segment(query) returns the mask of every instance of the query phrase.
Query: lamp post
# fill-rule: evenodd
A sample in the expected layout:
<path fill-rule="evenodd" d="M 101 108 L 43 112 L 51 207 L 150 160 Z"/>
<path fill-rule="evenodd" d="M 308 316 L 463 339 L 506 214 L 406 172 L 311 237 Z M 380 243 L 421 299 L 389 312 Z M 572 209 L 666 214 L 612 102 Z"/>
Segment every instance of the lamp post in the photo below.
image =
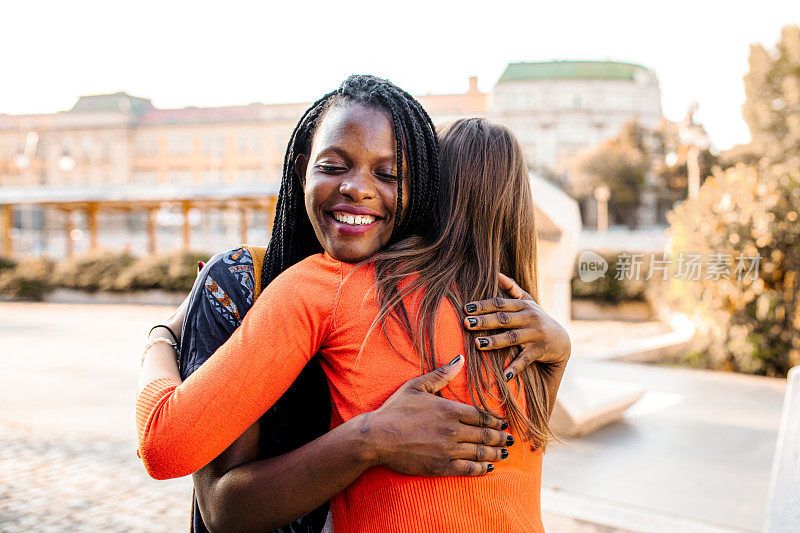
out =
<path fill-rule="evenodd" d="M 608 228 L 608 201 L 610 198 L 610 189 L 605 185 L 601 185 L 595 189 L 594 196 L 598 203 L 597 218 L 597 228 L 599 232 L 606 232 Z"/>
<path fill-rule="evenodd" d="M 699 158 L 701 150 L 705 150 L 709 147 L 710 143 L 708 136 L 702 126 L 696 123 L 694 119 L 694 115 L 697 111 L 698 105 L 694 102 L 690 107 L 684 120 L 681 124 L 678 130 L 678 135 L 681 142 L 689 147 L 687 158 L 687 195 L 690 200 L 698 196 L 700 184 L 700 173 Z"/>

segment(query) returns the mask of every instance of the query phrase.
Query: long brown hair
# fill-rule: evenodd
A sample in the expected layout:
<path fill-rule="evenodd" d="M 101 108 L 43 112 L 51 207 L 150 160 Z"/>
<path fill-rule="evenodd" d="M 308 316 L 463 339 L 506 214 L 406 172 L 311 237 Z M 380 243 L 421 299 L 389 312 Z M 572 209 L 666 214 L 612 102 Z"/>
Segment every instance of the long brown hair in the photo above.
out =
<path fill-rule="evenodd" d="M 533 198 L 526 162 L 519 142 L 507 128 L 479 118 L 461 119 L 439 129 L 441 190 L 436 238 L 410 237 L 382 251 L 370 260 L 375 266 L 377 299 L 381 307 L 373 327 L 380 323 L 384 332 L 387 319 L 396 320 L 412 340 L 420 356 L 422 371 L 435 369 L 434 334 L 437 311 L 443 298 L 448 300 L 464 320 L 463 306 L 470 301 L 483 300 L 502 295 L 498 282 L 498 272 L 508 275 L 537 300 L 536 236 Z M 464 339 L 468 385 L 473 404 L 488 412 L 487 397 L 491 396 L 498 400 L 504 413 L 511 425 L 536 447 L 544 447 L 552 435 L 548 425 L 548 396 L 542 371 L 535 363 L 516 376 L 524 392 L 525 408 L 519 407 L 501 372 L 517 352 L 515 348 L 479 352 L 475 346 L 476 333 L 468 332 Z M 412 321 L 402 300 L 416 291 L 421 291 L 421 303 L 418 316 Z"/>

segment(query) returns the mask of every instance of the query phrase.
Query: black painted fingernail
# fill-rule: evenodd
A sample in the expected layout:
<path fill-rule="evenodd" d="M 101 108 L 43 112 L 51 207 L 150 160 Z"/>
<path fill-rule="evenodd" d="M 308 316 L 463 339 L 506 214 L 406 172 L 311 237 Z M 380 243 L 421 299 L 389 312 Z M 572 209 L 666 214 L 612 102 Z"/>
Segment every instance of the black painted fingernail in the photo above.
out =
<path fill-rule="evenodd" d="M 490 463 L 487 467 L 487 473 L 490 472 L 492 472 L 494 469 L 494 465 Z"/>
<path fill-rule="evenodd" d="M 511 446 L 514 444 L 514 440 L 513 436 L 509 435 L 506 440 L 506 446 Z"/>
<path fill-rule="evenodd" d="M 476 311 L 477 309 L 477 305 L 472 303 L 465 305 L 465 309 L 466 311 L 471 313 Z"/>
<path fill-rule="evenodd" d="M 502 450 L 501 448 L 501 459 L 505 459 L 508 457 L 509 453 L 507 449 L 503 448 Z"/>
<path fill-rule="evenodd" d="M 479 347 L 484 348 L 489 346 L 489 342 L 488 339 L 480 337 L 478 339 Z"/>
<path fill-rule="evenodd" d="M 508 372 L 505 376 L 505 380 L 508 382 L 509 381 L 513 378 L 513 374 L 512 372 Z"/>
<path fill-rule="evenodd" d="M 503 420 L 501 426 L 501 430 L 503 430 L 507 429 L 509 425 L 508 422 L 509 421 Z"/>
<path fill-rule="evenodd" d="M 470 327 L 476 327 L 478 323 L 477 319 L 475 318 L 468 318 L 467 321 Z"/>
<path fill-rule="evenodd" d="M 448 367 L 449 365 L 453 365 L 455 364 L 461 359 L 462 355 L 457 355 L 449 364 L 448 362 Z"/>

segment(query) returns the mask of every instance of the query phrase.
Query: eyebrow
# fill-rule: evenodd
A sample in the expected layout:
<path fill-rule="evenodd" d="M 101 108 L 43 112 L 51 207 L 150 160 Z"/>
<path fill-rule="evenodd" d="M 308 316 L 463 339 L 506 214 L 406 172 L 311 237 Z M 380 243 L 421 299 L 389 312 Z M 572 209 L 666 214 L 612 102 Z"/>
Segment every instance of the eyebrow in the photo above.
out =
<path fill-rule="evenodd" d="M 338 155 L 349 161 L 351 157 L 347 151 L 338 147 L 334 146 L 323 149 L 319 152 L 317 157 L 321 157 L 332 154 Z M 387 153 L 377 158 L 381 161 L 385 161 L 395 163 L 397 156 L 395 152 L 390 153 L 392 154 Z"/>

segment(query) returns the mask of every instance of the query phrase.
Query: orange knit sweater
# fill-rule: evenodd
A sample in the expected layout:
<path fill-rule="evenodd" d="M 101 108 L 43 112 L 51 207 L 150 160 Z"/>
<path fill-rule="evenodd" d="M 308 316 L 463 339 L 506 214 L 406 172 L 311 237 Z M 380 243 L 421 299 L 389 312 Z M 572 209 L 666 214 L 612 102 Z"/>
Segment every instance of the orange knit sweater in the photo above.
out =
<path fill-rule="evenodd" d="M 333 427 L 364 412 L 375 410 L 406 381 L 420 374 L 420 361 L 411 343 L 392 320 L 386 323 L 395 351 L 378 326 L 368 337 L 362 353 L 358 353 L 379 309 L 374 296 L 374 269 L 362 267 L 351 274 L 352 266 L 321 254 L 310 257 L 287 270 L 266 287 L 231 338 L 182 384 L 164 379 L 151 382 L 137 398 L 138 451 L 150 475 L 160 479 L 187 475 L 207 465 L 249 427 L 282 395 L 312 356 L 318 353 L 328 378 L 333 402 Z M 335 532 L 366 532 L 383 531 L 522 532 L 543 531 L 540 516 L 541 452 L 532 452 L 516 434 L 517 443 L 506 460 L 495 463 L 495 471 L 483 477 L 425 477 L 404 475 L 382 467 L 371 468 L 331 501 Z M 443 302 L 437 318 L 435 337 L 437 355 L 442 365 L 464 351 L 461 320 L 451 305 Z M 465 372 L 461 372 L 442 393 L 451 399 L 469 399 Z M 412 316 L 415 311 L 413 300 L 406 304 Z"/>

